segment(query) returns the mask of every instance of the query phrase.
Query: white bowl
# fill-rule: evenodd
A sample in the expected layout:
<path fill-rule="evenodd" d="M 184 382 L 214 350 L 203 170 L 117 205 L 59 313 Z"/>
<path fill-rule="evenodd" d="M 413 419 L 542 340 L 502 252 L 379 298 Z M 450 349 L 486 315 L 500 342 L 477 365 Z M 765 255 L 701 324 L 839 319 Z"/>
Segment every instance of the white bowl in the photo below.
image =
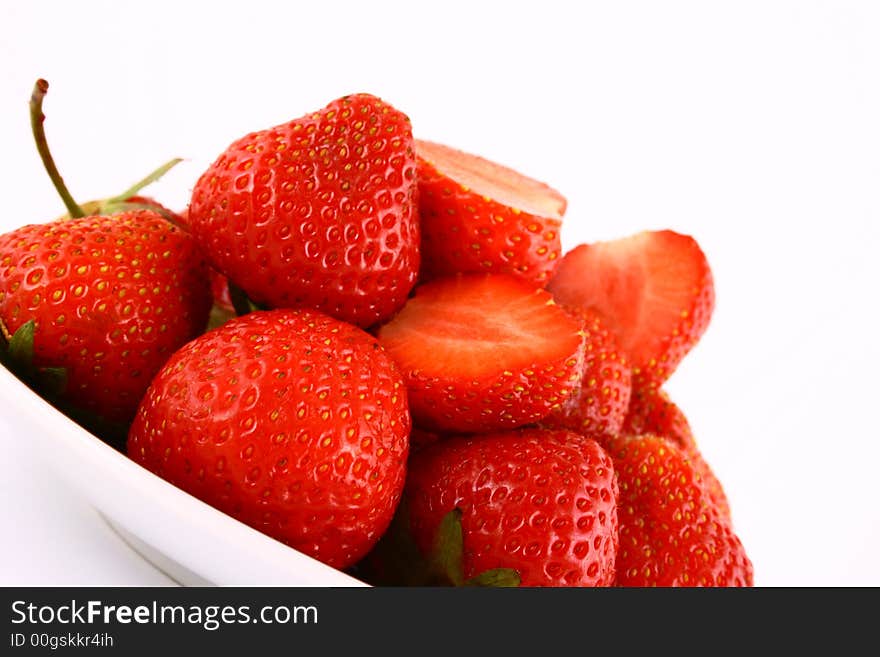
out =
<path fill-rule="evenodd" d="M 128 544 L 159 568 L 181 583 L 190 585 L 365 586 L 359 580 L 324 564 L 257 531 L 206 504 L 141 467 L 70 420 L 21 383 L 4 367 L 0 366 L 0 411 L 18 435 L 24 436 L 42 458 L 98 511 Z"/>

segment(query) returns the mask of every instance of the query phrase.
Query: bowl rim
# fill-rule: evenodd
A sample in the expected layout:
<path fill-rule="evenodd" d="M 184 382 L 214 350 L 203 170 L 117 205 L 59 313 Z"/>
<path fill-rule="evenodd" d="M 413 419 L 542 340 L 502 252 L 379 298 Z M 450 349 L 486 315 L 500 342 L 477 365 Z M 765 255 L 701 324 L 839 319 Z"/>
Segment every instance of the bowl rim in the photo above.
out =
<path fill-rule="evenodd" d="M 98 511 L 159 552 L 216 585 L 296 586 L 325 586 L 340 587 L 367 586 L 364 582 L 280 542 L 200 500 L 149 471 L 77 424 L 28 387 L 4 366 L 0 366 L 0 403 L 12 429 L 20 432 L 28 426 L 36 428 L 39 456 L 49 461 L 58 475 L 74 485 Z M 186 526 L 199 534 L 199 541 L 180 541 L 181 535 L 167 529 Z M 125 495 L 108 494 L 108 485 L 123 490 Z M 133 501 L 138 508 L 135 514 L 131 509 Z M 232 557 L 236 567 L 229 565 Z"/>

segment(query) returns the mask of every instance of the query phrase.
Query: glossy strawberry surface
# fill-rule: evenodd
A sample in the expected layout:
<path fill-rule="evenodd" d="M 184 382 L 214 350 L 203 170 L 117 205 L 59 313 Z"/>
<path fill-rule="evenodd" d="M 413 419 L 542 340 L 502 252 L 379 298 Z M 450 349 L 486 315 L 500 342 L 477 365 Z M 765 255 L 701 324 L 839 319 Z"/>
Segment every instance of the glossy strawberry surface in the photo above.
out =
<path fill-rule="evenodd" d="M 151 211 L 134 211 L 108 217 L 98 216 L 26 226 L 0 236 L 0 315 L 8 338 L 30 319 L 35 321 L 33 362 L 36 367 L 57 367 L 66 370 L 65 398 L 76 406 L 118 423 L 130 420 L 151 379 L 172 353 L 204 330 L 211 302 L 207 263 L 192 237 Z"/>
<path fill-rule="evenodd" d="M 651 388 L 635 390 L 621 431 L 627 435 L 653 434 L 670 440 L 686 454 L 699 474 L 709 497 L 723 515 L 730 517 L 730 506 L 722 485 L 701 453 L 690 425 L 684 413 L 669 397 L 665 391 Z"/>
<path fill-rule="evenodd" d="M 458 273 L 499 273 L 511 275 L 530 283 L 545 285 L 561 255 L 560 228 L 567 201 L 560 193 L 548 186 L 486 159 L 433 142 L 417 140 L 419 199 L 423 236 L 422 243 L 423 262 L 422 281 Z"/>
<path fill-rule="evenodd" d="M 404 483 L 410 423 L 402 377 L 372 336 L 353 326 L 311 310 L 278 310 L 249 313 L 201 336 L 178 351 L 155 378 L 140 407 L 129 434 L 127 452 L 132 459 L 195 496 L 255 528 L 332 566 L 343 568 L 355 562 L 371 548 L 390 522 Z"/>
<path fill-rule="evenodd" d="M 461 509 L 464 577 L 469 577 L 494 568 L 516 569 L 523 586 L 608 586 L 614 581 L 617 546 L 617 488 L 612 460 L 595 441 L 570 432 L 533 429 L 468 437 L 447 438 L 413 454 L 406 490 L 413 536 L 423 552 L 429 551 L 442 517 L 455 508 Z"/>
<path fill-rule="evenodd" d="M 621 586 L 751 586 L 753 582 L 752 565 L 729 520 L 707 495 L 699 475 L 688 456 L 672 442 L 657 436 L 621 437 L 610 446 L 609 452 L 613 458 L 620 488 L 619 504 L 620 544 L 617 562 L 617 584 Z"/>
<path fill-rule="evenodd" d="M 420 237 L 417 207 L 416 165 L 409 118 L 375 96 L 358 94 L 340 98 L 321 110 L 267 130 L 251 133 L 233 143 L 198 180 L 193 191 L 188 220 L 215 267 L 243 289 L 255 303 L 270 307 L 310 307 L 364 327 L 386 319 L 402 306 L 418 275 Z"/>

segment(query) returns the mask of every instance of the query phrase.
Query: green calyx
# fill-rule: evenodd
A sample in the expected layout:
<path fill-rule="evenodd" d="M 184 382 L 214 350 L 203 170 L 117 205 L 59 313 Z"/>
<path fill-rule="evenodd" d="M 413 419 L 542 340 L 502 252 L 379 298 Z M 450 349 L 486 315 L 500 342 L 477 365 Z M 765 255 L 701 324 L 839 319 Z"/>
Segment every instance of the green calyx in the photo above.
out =
<path fill-rule="evenodd" d="M 177 224 L 177 217 L 162 206 L 154 203 L 149 203 L 147 199 L 138 198 L 139 192 L 145 187 L 157 181 L 172 168 L 184 160 L 180 158 L 175 158 L 165 163 L 134 185 L 119 195 L 105 199 L 89 201 L 80 206 L 85 215 L 84 216 L 99 215 L 107 216 L 135 210 L 149 210 L 159 214 L 172 223 Z M 68 213 L 59 218 L 63 220 L 72 218 L 72 215 Z"/>
<path fill-rule="evenodd" d="M 430 571 L 439 584 L 447 583 L 456 586 L 513 587 L 519 587 L 521 580 L 517 571 L 509 568 L 497 568 L 488 570 L 465 580 L 463 572 L 463 549 L 462 512 L 459 508 L 455 508 L 443 517 L 439 526 L 432 553 L 429 557 Z"/>
<path fill-rule="evenodd" d="M 510 568 L 497 568 L 488 570 L 469 578 L 463 577 L 463 549 L 462 512 L 458 507 L 446 514 L 440 522 L 431 552 L 424 556 L 415 543 L 410 530 L 408 502 L 403 498 L 389 528 L 370 556 L 360 565 L 364 573 L 356 572 L 372 583 L 379 585 L 410 586 L 469 586 L 492 587 L 518 587 L 521 581 L 517 571 Z"/>
<path fill-rule="evenodd" d="M 92 412 L 73 405 L 65 398 L 68 376 L 67 368 L 46 366 L 37 367 L 34 363 L 34 339 L 37 328 L 35 321 L 31 319 L 19 327 L 14 334 L 10 334 L 5 324 L 0 319 L 0 362 L 27 386 L 75 422 L 117 449 L 122 450 L 125 444 L 128 428 L 126 424 L 108 420 Z"/>
<path fill-rule="evenodd" d="M 34 352 L 34 339 L 36 327 L 35 321 L 32 319 L 20 326 L 11 336 L 5 325 L 0 322 L 4 341 L 0 342 L 0 361 L 12 372 L 32 388 L 39 390 L 48 396 L 55 397 L 64 393 L 67 381 L 67 372 L 65 368 L 57 367 L 36 367 L 33 362 Z"/>

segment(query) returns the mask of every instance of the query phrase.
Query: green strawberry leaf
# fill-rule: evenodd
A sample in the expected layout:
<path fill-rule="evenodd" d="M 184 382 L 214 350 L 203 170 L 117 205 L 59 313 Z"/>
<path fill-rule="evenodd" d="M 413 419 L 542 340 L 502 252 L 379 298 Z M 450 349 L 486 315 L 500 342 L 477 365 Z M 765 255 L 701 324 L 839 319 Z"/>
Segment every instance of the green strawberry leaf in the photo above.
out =
<path fill-rule="evenodd" d="M 491 587 L 519 587 L 521 583 L 521 579 L 519 574 L 515 569 L 507 568 L 495 568 L 483 572 L 469 579 L 465 582 L 465 586 Z"/>
<path fill-rule="evenodd" d="M 7 350 L 7 354 L 10 364 L 17 370 L 25 374 L 31 373 L 33 369 L 34 340 L 35 328 L 35 321 L 32 319 L 20 326 L 8 341 Z"/>
<path fill-rule="evenodd" d="M 68 374 L 66 368 L 49 366 L 36 368 L 33 363 L 35 327 L 35 320 L 30 320 L 17 329 L 11 337 L 4 324 L 0 320 L 0 332 L 3 338 L 0 342 L 0 361 L 27 386 L 61 412 L 78 424 L 115 448 L 123 450 L 128 430 L 128 425 L 109 421 L 92 412 L 74 406 L 64 398 Z"/>
<path fill-rule="evenodd" d="M 462 563 L 463 553 L 463 538 L 461 522 L 462 512 L 457 506 L 443 517 L 438 528 L 430 561 L 433 573 L 440 581 L 456 586 L 463 586 L 464 580 Z"/>
<path fill-rule="evenodd" d="M 175 158 L 165 163 L 128 189 L 116 196 L 109 198 L 105 203 L 105 207 L 114 204 L 123 203 L 128 199 L 136 195 L 145 187 L 157 181 L 176 165 L 184 160 L 181 158 Z"/>
<path fill-rule="evenodd" d="M 413 539 L 409 523 L 410 516 L 407 500 L 403 496 L 389 528 L 368 556 L 351 573 L 376 586 L 470 586 L 487 587 L 516 587 L 520 585 L 520 576 L 516 570 L 508 568 L 491 569 L 466 580 L 463 575 L 463 535 L 461 522 L 462 512 L 458 507 L 446 514 L 439 525 L 433 549 L 425 558 Z"/>

